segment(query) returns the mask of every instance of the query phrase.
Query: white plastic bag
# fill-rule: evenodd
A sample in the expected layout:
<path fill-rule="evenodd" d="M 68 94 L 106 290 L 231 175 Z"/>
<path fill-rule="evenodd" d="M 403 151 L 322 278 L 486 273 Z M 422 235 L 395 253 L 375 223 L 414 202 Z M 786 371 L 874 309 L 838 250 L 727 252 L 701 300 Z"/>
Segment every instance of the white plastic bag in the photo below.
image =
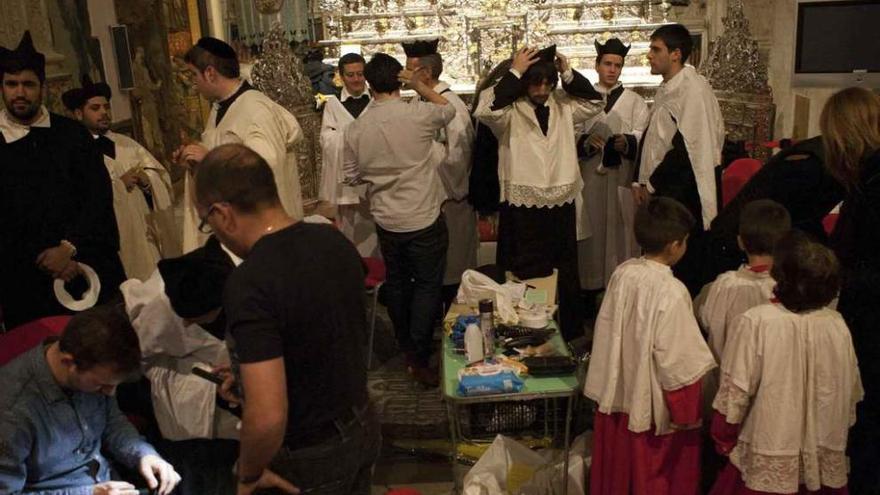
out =
<path fill-rule="evenodd" d="M 488 449 L 463 479 L 463 495 L 557 495 L 562 493 L 563 452 L 557 450 L 547 449 L 540 452 L 536 452 L 508 437 L 499 434 Z M 585 495 L 585 474 L 590 462 L 586 451 L 590 436 L 586 433 L 575 439 L 569 454 L 568 479 L 568 495 Z"/>
<path fill-rule="evenodd" d="M 504 324 L 519 324 L 519 317 L 516 312 L 516 305 L 523 296 L 526 286 L 518 283 L 508 282 L 503 285 L 497 283 L 489 277 L 477 271 L 468 269 L 464 271 L 461 278 L 461 283 L 456 298 L 457 303 L 472 305 L 477 305 L 481 299 L 493 299 L 495 313 Z"/>

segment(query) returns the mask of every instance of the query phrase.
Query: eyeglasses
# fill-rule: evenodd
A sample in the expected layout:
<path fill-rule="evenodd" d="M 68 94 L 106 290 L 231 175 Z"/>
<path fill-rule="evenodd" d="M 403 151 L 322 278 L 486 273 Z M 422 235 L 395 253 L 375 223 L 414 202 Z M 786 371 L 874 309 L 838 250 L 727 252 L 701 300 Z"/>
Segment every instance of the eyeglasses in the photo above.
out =
<path fill-rule="evenodd" d="M 205 216 L 201 218 L 198 227 L 198 231 L 204 234 L 213 234 L 213 229 L 208 222 L 209 217 L 216 211 L 217 203 L 213 203 L 209 208 Z"/>

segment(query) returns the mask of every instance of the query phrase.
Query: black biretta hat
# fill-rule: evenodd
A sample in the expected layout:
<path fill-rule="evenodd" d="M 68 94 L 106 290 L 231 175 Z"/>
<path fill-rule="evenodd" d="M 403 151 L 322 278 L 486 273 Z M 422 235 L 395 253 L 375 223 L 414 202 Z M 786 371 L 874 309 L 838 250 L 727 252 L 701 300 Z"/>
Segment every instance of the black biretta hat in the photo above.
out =
<path fill-rule="evenodd" d="M 605 44 L 600 44 L 598 40 L 593 41 L 598 55 L 600 57 L 606 54 L 611 54 L 618 55 L 622 57 L 626 56 L 632 45 L 624 45 L 619 38 L 609 38 Z"/>
<path fill-rule="evenodd" d="M 436 54 L 439 42 L 439 38 L 429 40 L 419 40 L 407 43 L 402 43 L 402 46 L 407 57 L 420 57 L 432 54 Z"/>
<path fill-rule="evenodd" d="M 10 50 L 4 47 L 0 47 L 0 76 L 6 72 L 15 73 L 25 70 L 32 70 L 41 82 L 45 80 L 45 56 L 41 53 L 36 51 L 31 35 L 29 31 L 25 31 L 23 36 L 18 45 L 14 50 Z"/>
<path fill-rule="evenodd" d="M 90 98 L 102 96 L 109 100 L 112 95 L 112 91 L 109 85 L 103 82 L 93 83 L 90 77 L 85 73 L 81 78 L 81 87 L 72 89 L 67 91 L 61 95 L 62 103 L 71 111 L 82 108 Z"/>

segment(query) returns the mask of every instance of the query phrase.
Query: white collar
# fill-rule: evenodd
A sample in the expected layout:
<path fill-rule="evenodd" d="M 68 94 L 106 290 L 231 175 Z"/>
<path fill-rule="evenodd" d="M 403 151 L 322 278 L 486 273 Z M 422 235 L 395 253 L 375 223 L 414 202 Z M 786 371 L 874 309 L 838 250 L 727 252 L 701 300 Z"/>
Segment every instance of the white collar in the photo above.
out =
<path fill-rule="evenodd" d="M 672 270 L 670 266 L 650 259 L 644 256 L 640 257 L 644 262 L 646 266 L 654 270 L 662 272 L 671 274 Z"/>
<path fill-rule="evenodd" d="M 51 128 L 51 122 L 50 115 L 46 107 L 41 105 L 40 110 L 40 116 L 36 121 L 29 125 L 23 125 L 15 121 L 9 117 L 7 108 L 0 109 L 0 131 L 7 143 L 16 141 L 26 136 L 32 127 Z"/>
<path fill-rule="evenodd" d="M 618 80 L 616 84 L 612 88 L 608 88 L 598 82 L 594 84 L 594 88 L 601 94 L 606 95 L 612 92 L 618 88 L 622 86 L 622 82 Z"/>
<path fill-rule="evenodd" d="M 340 95 L 340 101 L 343 102 L 350 98 L 359 98 L 362 96 L 366 95 L 368 99 L 372 99 L 367 88 L 365 88 L 364 92 L 359 96 L 355 96 L 348 92 L 344 85 Z"/>
<path fill-rule="evenodd" d="M 444 81 L 438 81 L 438 83 L 434 86 L 433 90 L 438 93 L 448 90 L 446 89 L 450 89 L 450 85 Z"/>

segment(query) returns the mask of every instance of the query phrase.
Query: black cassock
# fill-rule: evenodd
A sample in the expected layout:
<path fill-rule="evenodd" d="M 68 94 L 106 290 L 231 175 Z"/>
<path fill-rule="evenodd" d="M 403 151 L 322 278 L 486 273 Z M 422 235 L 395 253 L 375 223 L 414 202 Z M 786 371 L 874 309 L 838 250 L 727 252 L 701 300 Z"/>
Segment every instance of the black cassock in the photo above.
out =
<path fill-rule="evenodd" d="M 56 114 L 50 114 L 51 127 L 32 127 L 24 138 L 8 143 L 0 136 L 0 303 L 7 329 L 43 316 L 70 313 L 55 299 L 52 277 L 38 268 L 36 259 L 45 249 L 58 246 L 61 240 L 67 240 L 77 247 L 75 259 L 94 268 L 101 280 L 100 303 L 117 294 L 125 275 L 118 255 L 119 237 L 114 212 L 110 179 L 102 158 L 88 132 L 80 123 Z M 68 284 L 68 289 L 75 297 L 85 289 L 86 285 L 81 277 Z"/>

